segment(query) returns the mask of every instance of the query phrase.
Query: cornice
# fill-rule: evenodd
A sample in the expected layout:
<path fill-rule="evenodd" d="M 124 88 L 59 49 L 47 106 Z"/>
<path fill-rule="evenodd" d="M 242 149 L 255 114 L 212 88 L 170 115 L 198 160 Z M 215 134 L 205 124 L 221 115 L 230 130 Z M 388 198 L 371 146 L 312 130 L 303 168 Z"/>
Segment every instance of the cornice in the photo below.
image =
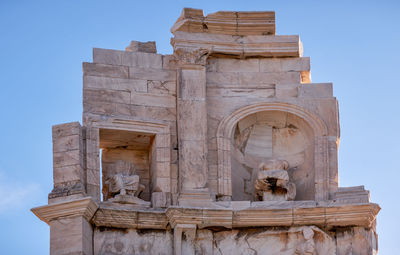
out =
<path fill-rule="evenodd" d="M 237 36 L 218 34 L 192 33 L 177 31 L 171 41 L 173 47 L 175 52 L 181 51 L 186 52 L 202 50 L 207 52 L 208 55 L 228 55 L 232 57 L 242 58 L 251 57 L 302 57 L 302 45 L 298 35 L 273 35 L 267 36 L 258 35 L 244 36 Z"/>
<path fill-rule="evenodd" d="M 194 208 L 171 207 L 166 210 L 166 214 L 170 223 L 173 228 L 178 224 L 196 224 L 198 228 L 217 227 L 232 228 L 232 221 L 233 213 L 232 209 L 222 209 L 206 208 L 208 209 Z"/>
<path fill-rule="evenodd" d="M 69 201 L 56 203 L 38 207 L 32 208 L 31 211 L 40 219 L 48 224 L 53 220 L 63 217 L 71 217 L 80 216 L 84 217 L 88 221 L 92 218 L 96 211 L 98 207 L 97 203 L 90 197 Z"/>
<path fill-rule="evenodd" d="M 92 220 L 92 221 L 96 226 L 109 227 L 124 228 L 147 229 L 166 229 L 168 224 L 168 220 L 165 213 L 165 210 L 155 210 L 151 209 L 145 210 L 128 208 L 124 207 L 125 208 L 112 207 L 101 205 L 97 211 Z"/>
<path fill-rule="evenodd" d="M 261 202 L 255 203 L 246 208 L 234 209 L 232 207 L 208 208 L 194 208 L 173 206 L 163 210 L 148 209 L 122 208 L 118 206 L 112 207 L 108 207 L 100 206 L 92 219 L 92 223 L 98 226 L 125 228 L 150 229 L 167 229 L 168 224 L 173 228 L 178 224 L 195 224 L 199 228 L 218 227 L 231 229 L 232 228 L 277 226 L 288 227 L 293 226 L 312 225 L 327 228 L 350 226 L 370 227 L 374 221 L 380 209 L 379 205 L 371 203 L 361 204 L 331 204 L 319 205 L 312 201 L 307 202 L 297 201 L 291 201 L 282 203 L 265 203 Z M 218 205 L 218 201 L 214 204 Z"/>
<path fill-rule="evenodd" d="M 248 227 L 252 226 L 256 227 L 269 226 L 290 226 L 313 225 L 330 228 L 334 227 L 357 226 L 370 227 L 377 215 L 380 209 L 379 205 L 371 203 L 367 204 L 340 205 L 332 206 L 322 206 L 310 207 L 275 208 L 250 208 L 234 212 L 233 214 L 232 227 Z"/>

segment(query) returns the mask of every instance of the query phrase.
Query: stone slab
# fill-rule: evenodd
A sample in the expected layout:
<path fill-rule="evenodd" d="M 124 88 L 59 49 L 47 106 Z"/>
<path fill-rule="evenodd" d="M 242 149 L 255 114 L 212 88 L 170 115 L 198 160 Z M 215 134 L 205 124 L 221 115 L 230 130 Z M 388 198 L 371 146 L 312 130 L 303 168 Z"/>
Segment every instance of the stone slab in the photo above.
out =
<path fill-rule="evenodd" d="M 83 75 L 103 77 L 118 78 L 122 78 L 126 79 L 129 78 L 129 68 L 125 66 L 118 66 L 101 64 L 89 63 L 84 62 L 83 65 Z"/>

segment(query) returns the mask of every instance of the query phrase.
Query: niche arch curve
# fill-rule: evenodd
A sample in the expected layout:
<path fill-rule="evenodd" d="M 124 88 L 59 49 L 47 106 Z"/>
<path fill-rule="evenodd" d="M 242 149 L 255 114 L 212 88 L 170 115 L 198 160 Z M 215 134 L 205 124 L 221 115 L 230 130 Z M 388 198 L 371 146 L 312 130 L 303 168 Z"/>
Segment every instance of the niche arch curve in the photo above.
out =
<path fill-rule="evenodd" d="M 237 123 L 241 120 L 248 116 L 259 112 L 278 111 L 292 114 L 300 118 L 309 125 L 314 135 L 314 143 L 315 145 L 314 158 L 315 184 L 315 200 L 322 200 L 328 196 L 328 190 L 324 187 L 328 185 L 328 180 L 327 176 L 328 172 L 328 156 L 324 153 L 318 153 L 322 151 L 327 151 L 327 145 L 326 141 L 328 129 L 324 121 L 315 114 L 299 106 L 287 103 L 277 102 L 264 102 L 246 106 L 236 110 L 222 120 L 217 129 L 217 146 L 218 168 L 218 197 L 231 197 L 232 195 L 231 151 L 231 139 Z"/>

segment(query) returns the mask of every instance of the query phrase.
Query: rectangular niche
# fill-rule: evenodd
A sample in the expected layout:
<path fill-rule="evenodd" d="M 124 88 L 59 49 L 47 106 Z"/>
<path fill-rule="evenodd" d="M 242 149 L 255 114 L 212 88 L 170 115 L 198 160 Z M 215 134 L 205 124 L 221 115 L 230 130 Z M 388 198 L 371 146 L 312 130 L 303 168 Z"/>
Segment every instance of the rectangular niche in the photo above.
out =
<path fill-rule="evenodd" d="M 127 202 L 131 203 L 132 199 L 127 197 L 131 197 L 132 193 L 137 198 L 137 193 L 141 192 L 138 197 L 140 201 L 134 199 L 133 205 L 139 203 L 145 205 L 141 201 L 148 203 L 152 200 L 154 196 L 166 195 L 171 192 L 171 175 L 170 171 L 171 157 L 171 152 L 170 127 L 168 123 L 160 122 L 151 122 L 140 120 L 112 118 L 93 122 L 89 129 L 97 130 L 97 142 L 96 148 L 101 151 L 101 174 L 102 178 L 98 177 L 98 185 L 102 184 L 103 188 L 107 195 L 102 197 L 104 201 L 113 196 L 123 195 L 123 199 L 127 198 L 129 201 L 124 200 L 123 203 Z M 117 183 L 122 182 L 127 188 L 123 191 Z M 104 184 L 108 181 L 107 185 Z"/>
<path fill-rule="evenodd" d="M 107 129 L 99 129 L 100 141 L 99 146 L 101 150 L 102 187 L 110 177 L 117 174 L 128 175 L 138 175 L 140 184 L 144 185 L 144 189 L 138 197 L 146 201 L 151 201 L 151 184 L 152 172 L 150 171 L 152 166 L 152 145 L 155 138 L 155 134 L 123 130 Z M 109 198 L 103 190 L 103 200 L 107 200 Z"/>

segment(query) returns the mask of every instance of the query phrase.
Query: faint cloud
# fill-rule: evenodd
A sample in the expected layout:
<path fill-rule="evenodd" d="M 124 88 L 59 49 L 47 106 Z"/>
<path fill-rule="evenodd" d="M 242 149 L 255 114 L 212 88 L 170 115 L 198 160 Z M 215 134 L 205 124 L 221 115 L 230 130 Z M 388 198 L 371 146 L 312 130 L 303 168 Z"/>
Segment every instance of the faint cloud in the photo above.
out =
<path fill-rule="evenodd" d="M 4 171 L 0 168 L 0 213 L 8 211 L 13 210 L 32 205 L 39 196 L 41 192 L 40 185 L 36 183 L 32 182 L 26 182 L 13 179 L 7 176 Z"/>

